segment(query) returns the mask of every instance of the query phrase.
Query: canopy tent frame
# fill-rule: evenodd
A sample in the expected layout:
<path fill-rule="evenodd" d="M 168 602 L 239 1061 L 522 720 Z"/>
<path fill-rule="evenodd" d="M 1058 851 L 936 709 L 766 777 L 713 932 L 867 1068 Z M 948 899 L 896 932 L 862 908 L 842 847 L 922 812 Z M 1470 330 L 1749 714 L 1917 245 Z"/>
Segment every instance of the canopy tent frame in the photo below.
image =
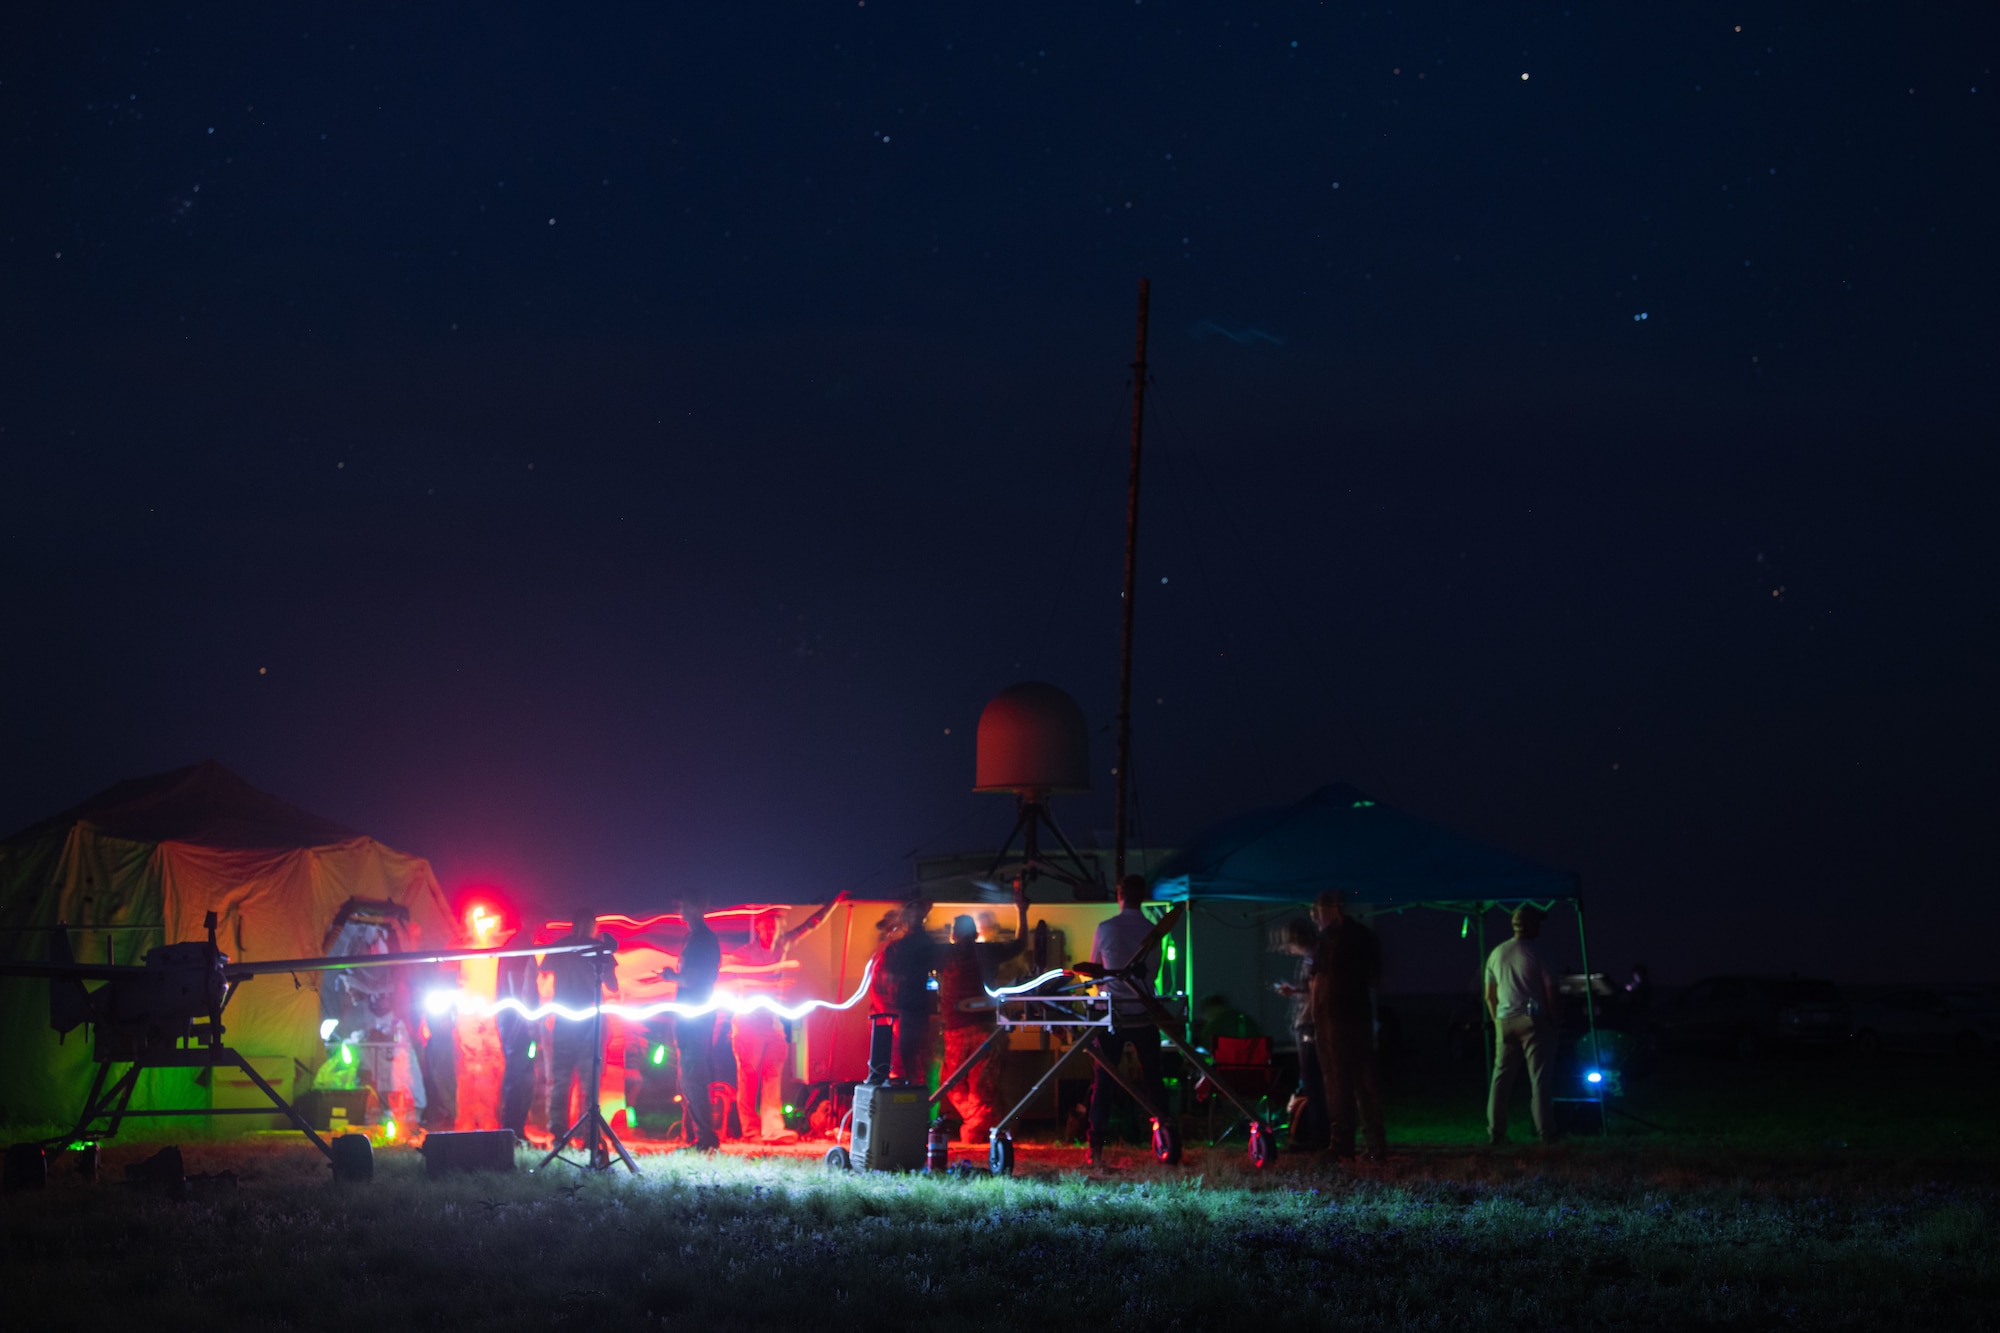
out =
<path fill-rule="evenodd" d="M 1341 889 L 1348 907 L 1368 917 L 1395 916 L 1419 908 L 1479 920 L 1480 1010 L 1485 1011 L 1486 914 L 1531 905 L 1547 915 L 1564 902 L 1575 912 L 1583 973 L 1585 1026 L 1593 1060 L 1601 1052 L 1581 884 L 1576 876 L 1471 840 L 1379 802 L 1350 787 L 1337 784 L 1321 788 L 1290 806 L 1251 811 L 1214 826 L 1161 866 L 1154 889 L 1166 901 L 1303 904 L 1325 888 Z M 1186 923 L 1184 989 L 1194 994 L 1194 912 Z M 1597 1109 L 1600 1132 L 1609 1132 L 1603 1084 L 1585 1084 Z M 1490 1040 L 1483 1055 L 1489 1084 L 1496 1047 Z"/>
<path fill-rule="evenodd" d="M 1594 1059 L 1602 1048 L 1598 1034 L 1583 901 L 1580 890 L 1566 897 L 1506 899 L 1446 899 L 1402 903 L 1379 908 L 1362 900 L 1344 904 L 1367 917 L 1398 915 L 1418 909 L 1461 915 L 1477 922 L 1480 980 L 1480 1007 L 1484 1013 L 1484 965 L 1490 951 L 1486 948 L 1486 914 L 1496 910 L 1516 910 L 1522 906 L 1533 906 L 1548 916 L 1559 903 L 1568 903 L 1574 912 L 1578 933 L 1587 1033 Z M 1191 1003 L 1195 990 L 1194 906 L 1203 900 L 1191 894 L 1181 899 L 1191 908 L 1184 923 L 1182 988 L 1190 998 L 1189 1025 L 1193 1022 Z M 1601 1084 L 1592 1096 L 1583 1099 L 1597 1105 L 1600 1134 L 1608 1134 L 1609 1109 L 1605 1103 Z M 1490 1084 L 1496 1052 L 1496 1041 L 1482 1041 L 1482 1058 L 1486 1079 Z M 1294 898 L 1251 899 L 1293 909 L 1311 905 Z M 1232 897 L 1214 900 L 1242 902 L 1242 898 Z M 1286 913 L 1273 912 L 1273 920 Z"/>

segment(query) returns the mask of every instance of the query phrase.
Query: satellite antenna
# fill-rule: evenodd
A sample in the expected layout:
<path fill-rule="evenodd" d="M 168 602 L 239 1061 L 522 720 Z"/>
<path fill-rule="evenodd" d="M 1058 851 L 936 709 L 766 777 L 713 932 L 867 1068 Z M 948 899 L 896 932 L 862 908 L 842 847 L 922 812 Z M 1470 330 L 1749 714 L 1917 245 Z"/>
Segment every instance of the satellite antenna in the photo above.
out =
<path fill-rule="evenodd" d="M 1087 865 L 1056 822 L 1049 808 L 1052 794 L 1090 790 L 1087 724 L 1079 704 L 1061 688 L 1045 682 L 1027 681 L 1010 686 L 990 700 L 978 721 L 975 791 L 1015 795 L 1018 806 L 1014 826 L 986 874 L 993 879 L 1019 843 L 1018 877 L 1024 886 L 1042 875 L 1069 886 L 1081 900 L 1108 897 L 1101 876 Z M 1045 858 L 1040 842 L 1043 830 L 1053 836 L 1063 860 Z"/>

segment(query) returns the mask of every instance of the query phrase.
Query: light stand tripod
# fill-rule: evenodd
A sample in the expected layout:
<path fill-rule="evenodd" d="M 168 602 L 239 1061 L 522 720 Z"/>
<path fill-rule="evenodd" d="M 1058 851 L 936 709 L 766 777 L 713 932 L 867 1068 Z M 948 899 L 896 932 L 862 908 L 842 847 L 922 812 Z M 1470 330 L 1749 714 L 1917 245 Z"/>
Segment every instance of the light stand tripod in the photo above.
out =
<path fill-rule="evenodd" d="M 603 1172 L 611 1170 L 613 1151 L 633 1175 L 639 1174 L 636 1164 L 601 1113 L 600 1088 L 603 1067 L 602 1002 L 605 969 L 612 957 L 607 950 L 589 955 L 595 984 L 593 989 L 592 1048 L 591 1072 L 585 1091 L 583 1111 L 579 1119 L 556 1139 L 550 1151 L 536 1167 L 537 1172 L 557 1159 L 586 1171 Z M 561 1155 L 580 1132 L 586 1159 L 579 1163 Z"/>

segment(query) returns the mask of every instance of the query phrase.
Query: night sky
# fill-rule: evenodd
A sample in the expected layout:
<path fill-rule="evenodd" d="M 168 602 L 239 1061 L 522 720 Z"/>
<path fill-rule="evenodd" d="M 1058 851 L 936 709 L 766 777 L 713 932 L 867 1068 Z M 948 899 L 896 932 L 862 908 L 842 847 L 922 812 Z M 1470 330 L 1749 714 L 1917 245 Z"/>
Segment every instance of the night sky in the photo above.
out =
<path fill-rule="evenodd" d="M 1154 284 L 1134 762 L 1140 842 L 1167 846 L 1215 819 L 1339 781 L 1584 877 L 1599 967 L 1644 959 L 1668 983 L 1723 969 L 1996 979 L 1995 301 L 1996 11 L 1986 4 L 1329 5 L 1124 3 L 961 5 L 828 2 L 697 6 L 25 6 L 1 19 L 0 568 L 12 605 L 0 643 L 0 827 L 14 829 L 119 780 L 215 757 L 267 790 L 433 860 L 448 890 L 492 883 L 551 907 L 652 908 L 678 884 L 741 900 L 900 883 L 908 854 L 993 846 L 1012 811 L 969 790 L 979 707 L 1018 678 L 1063 684 L 1092 718 L 1100 790 L 1057 807 L 1075 833 L 1107 837 L 1136 281 Z M 1436 971 L 1402 944 L 1406 985 Z"/>

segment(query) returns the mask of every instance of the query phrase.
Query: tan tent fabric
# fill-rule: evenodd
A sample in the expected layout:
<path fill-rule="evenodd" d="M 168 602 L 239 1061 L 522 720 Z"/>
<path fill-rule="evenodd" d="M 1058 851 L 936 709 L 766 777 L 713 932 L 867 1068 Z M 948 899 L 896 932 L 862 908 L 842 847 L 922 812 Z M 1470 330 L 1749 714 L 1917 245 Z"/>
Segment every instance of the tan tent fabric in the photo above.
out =
<path fill-rule="evenodd" d="M 220 947 L 234 960 L 317 957 L 336 913 L 350 899 L 390 901 L 410 911 L 409 948 L 456 944 L 450 908 L 427 862 L 296 809 L 211 762 L 117 785 L 89 801 L 0 841 L 0 958 L 45 959 L 49 926 L 67 920 L 78 959 L 135 963 L 159 944 L 202 938 L 205 913 L 218 913 Z M 48 1024 L 48 987 L 43 981 L 0 979 L 0 1123 L 62 1123 L 77 1114 L 94 1069 L 82 1029 L 59 1044 Z M 246 1055 L 289 1056 L 310 1071 L 325 1057 L 318 1035 L 320 974 L 266 976 L 247 983 L 232 998 L 223 1016 L 228 1043 Z M 207 1090 L 185 1071 L 152 1071 L 144 1076 L 135 1107 L 207 1105 Z"/>

